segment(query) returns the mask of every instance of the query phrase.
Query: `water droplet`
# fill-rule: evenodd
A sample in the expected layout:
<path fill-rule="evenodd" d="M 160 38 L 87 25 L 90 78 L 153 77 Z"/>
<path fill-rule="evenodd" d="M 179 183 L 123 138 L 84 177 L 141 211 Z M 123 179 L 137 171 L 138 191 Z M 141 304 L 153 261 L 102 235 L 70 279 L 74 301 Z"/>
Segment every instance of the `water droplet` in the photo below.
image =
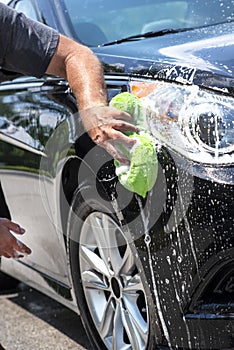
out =
<path fill-rule="evenodd" d="M 151 240 L 151 239 L 150 235 L 146 234 L 148 235 L 145 235 L 145 239 L 144 240 L 146 244 L 150 244 Z"/>

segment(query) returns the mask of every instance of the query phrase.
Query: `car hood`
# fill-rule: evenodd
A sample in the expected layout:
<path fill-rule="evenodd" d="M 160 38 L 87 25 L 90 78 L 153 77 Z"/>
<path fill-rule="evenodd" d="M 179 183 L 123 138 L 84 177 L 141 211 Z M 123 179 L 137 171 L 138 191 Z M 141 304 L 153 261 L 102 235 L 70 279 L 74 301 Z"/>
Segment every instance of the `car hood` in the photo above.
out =
<path fill-rule="evenodd" d="M 183 82 L 201 84 L 207 86 L 228 87 L 233 87 L 234 79 L 234 23 L 226 23 L 203 28 L 164 35 L 160 37 L 146 38 L 138 40 L 125 42 L 108 46 L 103 46 L 95 49 L 103 63 L 104 67 L 106 73 L 114 73 L 150 76 Z"/>

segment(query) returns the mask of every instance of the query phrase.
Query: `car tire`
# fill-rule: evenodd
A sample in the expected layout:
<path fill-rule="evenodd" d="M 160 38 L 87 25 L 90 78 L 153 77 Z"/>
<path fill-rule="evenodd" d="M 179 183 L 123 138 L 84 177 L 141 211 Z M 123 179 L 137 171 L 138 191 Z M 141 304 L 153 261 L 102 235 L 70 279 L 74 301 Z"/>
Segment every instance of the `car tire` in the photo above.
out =
<path fill-rule="evenodd" d="M 73 199 L 69 217 L 68 232 L 68 245 L 73 285 L 81 318 L 92 345 L 98 350 L 113 349 L 151 350 L 156 349 L 156 338 L 160 337 L 156 319 L 155 308 L 149 286 L 143 271 L 137 267 L 133 244 L 128 243 L 113 208 L 107 200 L 100 197 L 94 190 L 94 186 L 83 183 L 76 192 Z"/>

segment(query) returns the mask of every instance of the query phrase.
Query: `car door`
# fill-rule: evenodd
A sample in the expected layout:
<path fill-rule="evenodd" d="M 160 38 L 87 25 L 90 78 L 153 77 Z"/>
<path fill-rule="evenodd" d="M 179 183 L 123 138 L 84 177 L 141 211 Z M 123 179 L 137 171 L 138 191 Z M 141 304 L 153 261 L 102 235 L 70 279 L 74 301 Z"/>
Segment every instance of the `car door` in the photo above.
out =
<path fill-rule="evenodd" d="M 22 225 L 27 230 L 22 239 L 33 251 L 31 255 L 23 259 L 24 263 L 43 273 L 67 284 L 67 267 L 63 233 L 60 225 L 59 208 L 59 181 L 60 173 L 57 167 L 61 159 L 65 156 L 71 142 L 69 117 L 73 115 L 66 107 L 65 103 L 60 103 L 59 98 L 67 88 L 66 83 L 62 84 L 55 77 L 46 81 L 28 77 L 26 78 L 18 78 L 11 82 L 0 84 L 0 177 L 4 194 L 12 219 Z M 59 86 L 60 93 L 55 89 Z"/>

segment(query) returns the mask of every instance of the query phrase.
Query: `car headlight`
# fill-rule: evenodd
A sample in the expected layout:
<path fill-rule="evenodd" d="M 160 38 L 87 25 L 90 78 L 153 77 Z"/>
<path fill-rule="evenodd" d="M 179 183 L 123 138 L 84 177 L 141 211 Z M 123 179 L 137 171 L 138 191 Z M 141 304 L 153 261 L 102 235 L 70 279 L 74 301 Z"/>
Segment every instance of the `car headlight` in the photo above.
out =
<path fill-rule="evenodd" d="M 159 82 L 141 82 L 132 82 L 131 88 L 133 93 L 141 98 L 144 112 L 144 116 L 149 129 L 155 138 L 162 144 L 193 161 L 206 164 L 229 164 L 234 162 L 234 99 L 221 93 L 204 90 L 196 86 L 184 86 L 173 83 Z"/>

